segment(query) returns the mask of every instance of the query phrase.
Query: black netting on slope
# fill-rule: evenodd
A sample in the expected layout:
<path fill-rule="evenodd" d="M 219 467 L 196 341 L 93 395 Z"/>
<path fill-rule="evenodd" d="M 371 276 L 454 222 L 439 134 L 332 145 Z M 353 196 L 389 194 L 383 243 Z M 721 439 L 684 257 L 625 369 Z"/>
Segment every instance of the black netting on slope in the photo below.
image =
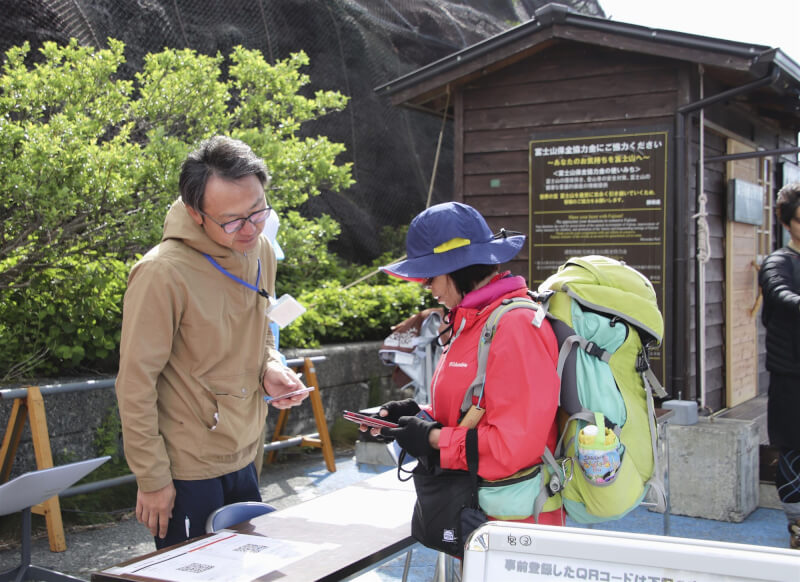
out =
<path fill-rule="evenodd" d="M 4 50 L 27 39 L 35 48 L 47 39 L 62 42 L 73 36 L 83 44 L 101 46 L 109 36 L 125 41 L 127 62 L 122 74 L 129 76 L 141 66 L 144 55 L 170 47 L 188 47 L 207 54 L 228 54 L 236 44 L 260 50 L 271 63 L 301 49 L 310 56 L 311 89 L 334 89 L 351 97 L 346 111 L 328 116 L 303 129 L 310 134 L 322 134 L 347 146 L 342 161 L 352 161 L 356 184 L 346 192 L 326 192 L 308 202 L 304 211 L 310 215 L 326 212 L 342 224 L 342 234 L 334 249 L 348 259 L 368 263 L 380 253 L 378 234 L 383 225 L 404 225 L 425 206 L 442 119 L 394 106 L 374 93 L 375 87 L 499 32 L 526 18 L 545 1 L 477 0 L 0 0 L 0 48 Z M 432 202 L 452 199 L 452 127 L 446 127 Z M 574 0 L 587 13 L 596 15 L 600 7 L 595 0 Z"/>

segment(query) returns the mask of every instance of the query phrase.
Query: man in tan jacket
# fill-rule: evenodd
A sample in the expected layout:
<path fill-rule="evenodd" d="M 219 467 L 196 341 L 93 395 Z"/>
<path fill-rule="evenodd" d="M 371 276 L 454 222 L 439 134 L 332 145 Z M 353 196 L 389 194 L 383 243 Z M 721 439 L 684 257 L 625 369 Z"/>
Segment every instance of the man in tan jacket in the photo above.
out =
<path fill-rule="evenodd" d="M 243 142 L 218 135 L 202 143 L 183 163 L 179 181 L 180 196 L 167 213 L 161 243 L 149 251 L 131 270 L 124 302 L 119 372 L 116 385 L 126 458 L 138 482 L 136 517 L 152 531 L 159 549 L 203 534 L 207 516 L 218 507 L 233 502 L 261 499 L 253 460 L 263 443 L 260 438 L 266 415 L 265 393 L 273 397 L 304 387 L 295 373 L 282 364 L 267 324 L 268 295 L 274 295 L 276 256 L 262 230 L 271 210 L 264 191 L 270 181 L 263 161 Z M 296 406 L 306 394 L 271 402 L 277 408 Z"/>

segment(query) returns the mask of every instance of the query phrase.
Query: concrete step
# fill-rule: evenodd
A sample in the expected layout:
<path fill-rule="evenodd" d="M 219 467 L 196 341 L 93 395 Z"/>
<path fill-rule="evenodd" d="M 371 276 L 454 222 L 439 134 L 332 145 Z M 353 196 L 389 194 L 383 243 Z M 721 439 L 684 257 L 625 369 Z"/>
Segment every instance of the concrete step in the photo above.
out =
<path fill-rule="evenodd" d="M 758 506 L 764 508 L 776 509 L 781 510 L 783 509 L 777 494 L 777 491 L 774 483 L 771 482 L 759 481 L 759 499 Z"/>

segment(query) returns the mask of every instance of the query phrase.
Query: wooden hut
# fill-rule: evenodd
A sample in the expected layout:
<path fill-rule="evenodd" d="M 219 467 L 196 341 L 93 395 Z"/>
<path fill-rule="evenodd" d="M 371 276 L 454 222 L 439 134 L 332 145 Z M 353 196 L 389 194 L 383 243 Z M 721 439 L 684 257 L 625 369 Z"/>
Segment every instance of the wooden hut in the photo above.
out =
<path fill-rule="evenodd" d="M 779 49 L 640 26 L 577 14 L 563 5 L 551 4 L 537 11 L 534 19 L 376 88 L 396 105 L 410 107 L 452 120 L 454 147 L 454 199 L 477 207 L 493 226 L 527 233 L 529 242 L 510 267 L 535 286 L 571 255 L 602 254 L 618 258 L 646 274 L 655 285 L 666 321 L 665 343 L 654 358 L 655 366 L 672 397 L 695 400 L 711 411 L 743 403 L 766 390 L 757 270 L 762 258 L 780 244 L 781 234 L 774 221 L 773 197 L 783 183 L 798 179 L 797 146 L 800 123 L 800 66 Z"/>

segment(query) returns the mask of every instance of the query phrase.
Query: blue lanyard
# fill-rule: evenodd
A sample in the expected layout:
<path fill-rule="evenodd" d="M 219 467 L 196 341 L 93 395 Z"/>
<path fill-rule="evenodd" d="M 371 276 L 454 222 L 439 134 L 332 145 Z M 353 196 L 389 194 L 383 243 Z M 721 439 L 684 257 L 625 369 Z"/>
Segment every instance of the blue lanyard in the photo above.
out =
<path fill-rule="evenodd" d="M 224 268 L 209 255 L 208 254 L 204 254 L 208 261 L 221 272 L 228 277 L 242 285 L 254 291 L 263 297 L 268 298 L 270 297 L 269 293 L 264 289 L 259 289 L 258 286 L 260 280 L 261 266 L 260 259 L 257 259 L 258 268 L 256 284 L 252 285 L 229 272 Z"/>

